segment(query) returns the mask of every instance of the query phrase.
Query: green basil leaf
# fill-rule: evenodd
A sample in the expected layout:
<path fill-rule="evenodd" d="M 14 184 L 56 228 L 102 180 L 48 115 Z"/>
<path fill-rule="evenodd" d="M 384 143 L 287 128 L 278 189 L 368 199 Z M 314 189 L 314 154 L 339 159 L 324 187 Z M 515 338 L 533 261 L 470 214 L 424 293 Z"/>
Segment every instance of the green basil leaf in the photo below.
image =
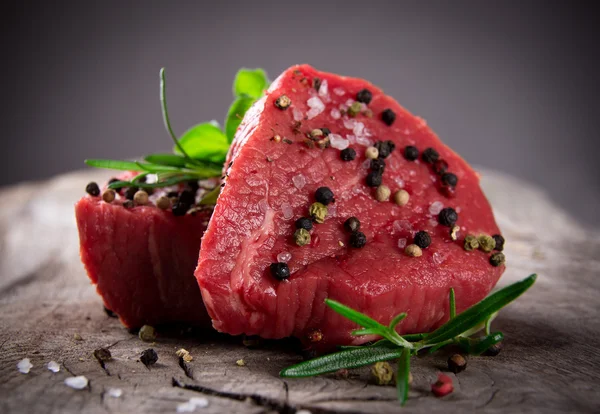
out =
<path fill-rule="evenodd" d="M 427 336 L 423 341 L 424 345 L 443 342 L 459 335 L 486 320 L 489 316 L 517 298 L 533 285 L 537 277 L 535 273 L 525 279 L 508 286 L 494 293 L 460 314 Z"/>
<path fill-rule="evenodd" d="M 187 159 L 182 156 L 174 154 L 150 154 L 143 159 L 148 162 L 154 164 L 169 166 L 182 168 L 186 167 Z"/>
<path fill-rule="evenodd" d="M 264 90 L 268 88 L 269 83 L 267 75 L 263 69 L 250 69 L 242 68 L 237 72 L 233 86 L 233 93 L 234 97 L 247 96 L 256 99 L 260 98 L 263 94 Z"/>
<path fill-rule="evenodd" d="M 280 377 L 307 377 L 336 371 L 343 368 L 350 369 L 359 367 L 382 361 L 398 358 L 401 356 L 403 349 L 395 346 L 390 347 L 382 346 L 380 347 L 364 347 L 346 350 L 320 357 L 294 365 L 285 369 L 280 372 Z"/>
<path fill-rule="evenodd" d="M 385 330 L 388 328 L 371 318 L 366 315 L 361 313 L 338 302 L 330 299 L 325 299 L 325 303 L 332 309 L 339 314 L 352 321 L 365 328 L 380 330 Z"/>
<path fill-rule="evenodd" d="M 96 159 L 89 159 L 85 160 L 85 164 L 92 167 L 108 169 L 127 171 L 145 171 L 137 162 L 127 161 L 112 160 Z"/>
<path fill-rule="evenodd" d="M 241 96 L 236 99 L 229 108 L 227 116 L 225 122 L 225 132 L 229 143 L 231 143 L 240 124 L 247 110 L 251 107 L 255 100 L 254 98 L 247 96 Z"/>
<path fill-rule="evenodd" d="M 173 148 L 173 152 L 177 154 L 181 153 L 179 146 L 193 159 L 217 163 L 223 163 L 230 145 L 227 138 L 219 127 L 213 123 L 202 123 L 191 128 L 184 133 L 178 141 L 179 145 Z"/>
<path fill-rule="evenodd" d="M 410 367 L 410 349 L 404 348 L 400 357 L 398 361 L 397 376 L 396 380 L 397 386 L 397 395 L 401 405 L 404 406 L 407 400 L 408 396 L 409 383 Z"/>

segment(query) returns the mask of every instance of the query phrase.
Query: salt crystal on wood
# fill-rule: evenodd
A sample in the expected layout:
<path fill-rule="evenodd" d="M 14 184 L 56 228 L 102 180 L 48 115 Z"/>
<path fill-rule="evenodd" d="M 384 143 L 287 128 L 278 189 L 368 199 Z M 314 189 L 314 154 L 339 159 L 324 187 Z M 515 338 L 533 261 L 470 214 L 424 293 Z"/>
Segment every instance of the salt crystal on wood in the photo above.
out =
<path fill-rule="evenodd" d="M 17 365 L 17 367 L 21 373 L 26 374 L 28 374 L 33 366 L 31 363 L 29 358 L 24 358 L 24 359 L 20 361 Z"/>
<path fill-rule="evenodd" d="M 47 368 L 51 371 L 55 373 L 59 372 L 60 370 L 60 366 L 57 362 L 53 361 L 51 361 L 47 364 Z"/>
<path fill-rule="evenodd" d="M 70 377 L 65 379 L 64 382 L 66 385 L 72 388 L 79 390 L 86 388 L 88 385 L 88 379 L 84 376 L 76 376 L 74 377 Z"/>
<path fill-rule="evenodd" d="M 122 389 L 118 388 L 109 388 L 107 391 L 107 393 L 110 397 L 115 398 L 119 398 L 121 397 L 123 393 Z"/>

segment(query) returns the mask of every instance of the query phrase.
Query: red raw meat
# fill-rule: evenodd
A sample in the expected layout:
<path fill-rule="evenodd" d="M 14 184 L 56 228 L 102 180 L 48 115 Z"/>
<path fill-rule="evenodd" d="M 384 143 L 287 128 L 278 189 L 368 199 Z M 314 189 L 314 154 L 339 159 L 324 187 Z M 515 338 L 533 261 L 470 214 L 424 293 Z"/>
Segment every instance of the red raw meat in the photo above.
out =
<path fill-rule="evenodd" d="M 124 325 L 130 328 L 138 328 L 145 324 L 154 326 L 174 322 L 180 322 L 198 325 L 209 325 L 209 319 L 193 274 L 197 260 L 201 239 L 211 212 L 202 210 L 194 215 L 176 217 L 169 211 L 163 211 L 152 205 L 138 206 L 128 209 L 122 206 L 122 200 L 116 200 L 110 204 L 103 202 L 101 197 L 92 197 L 86 194 L 75 206 L 76 217 L 80 239 L 80 255 L 88 274 L 104 301 L 105 306 L 117 314 Z"/>
<path fill-rule="evenodd" d="M 467 163 L 441 142 L 422 119 L 411 114 L 379 89 L 366 81 L 318 71 L 304 64 L 286 70 L 246 115 L 230 150 L 228 176 L 203 240 L 196 274 L 205 304 L 217 330 L 231 334 L 259 335 L 266 338 L 298 337 L 306 342 L 318 338 L 315 348 L 325 349 L 341 344 L 360 344 L 374 338 L 350 336 L 355 325 L 326 307 L 323 299 L 330 298 L 357 309 L 385 324 L 399 312 L 408 312 L 408 316 L 397 328 L 402 333 L 430 331 L 447 320 L 449 288 L 454 287 L 459 312 L 479 301 L 491 290 L 504 270 L 504 266 L 494 267 L 489 263 L 490 253 L 462 249 L 466 233 L 491 235 L 499 233 L 490 206 L 479 186 L 479 177 Z M 402 187 L 410 193 L 410 202 L 404 207 L 374 199 L 374 188 L 366 186 L 365 144 L 390 139 L 397 147 L 387 159 L 383 182 L 394 192 Z M 308 214 L 316 189 L 325 185 L 333 191 L 335 199 L 323 224 L 314 224 L 311 245 L 300 247 L 293 242 L 294 220 Z M 459 179 L 454 192 L 445 193 L 433 166 L 421 160 L 409 161 L 402 156 L 406 145 L 415 145 L 421 152 L 429 147 L 434 148 Z M 339 135 L 350 140 L 358 156 L 352 161 L 342 161 L 339 148 L 308 148 L 306 134 L 316 128 L 329 128 L 335 147 L 339 147 Z M 409 257 L 398 244 L 411 243 L 418 230 L 429 231 L 432 241 L 421 257 Z M 458 211 L 459 239 L 452 240 L 449 227 L 437 223 L 438 202 Z M 351 216 L 356 216 L 367 239 L 367 245 L 360 249 L 349 247 L 349 235 L 342 223 Z M 272 278 L 269 268 L 280 253 L 290 253 L 289 267 L 292 276 L 283 282 Z M 368 106 L 360 105 L 360 113 L 353 118 L 343 113 L 365 87 L 373 94 Z M 381 119 L 385 109 L 391 109 L 397 117 L 390 127 Z M 285 94 L 293 103 L 286 109 L 277 108 L 276 100 Z"/>

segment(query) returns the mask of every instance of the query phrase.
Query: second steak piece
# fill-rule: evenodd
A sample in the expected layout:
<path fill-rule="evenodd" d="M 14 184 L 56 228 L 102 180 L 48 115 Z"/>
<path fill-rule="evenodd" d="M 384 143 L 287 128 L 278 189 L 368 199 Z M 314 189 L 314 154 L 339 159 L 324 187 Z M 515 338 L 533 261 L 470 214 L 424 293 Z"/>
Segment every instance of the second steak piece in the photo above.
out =
<path fill-rule="evenodd" d="M 422 119 L 411 114 L 367 81 L 320 72 L 307 65 L 288 68 L 245 116 L 230 150 L 227 178 L 202 243 L 196 276 L 215 329 L 232 334 L 259 335 L 268 339 L 295 336 L 323 351 L 341 344 L 359 344 L 374 338 L 350 336 L 357 326 L 330 310 L 323 302 L 328 297 L 366 313 L 384 324 L 401 311 L 409 315 L 397 328 L 402 333 L 431 331 L 449 318 L 449 288 L 455 288 L 458 312 L 483 299 L 496 283 L 505 266 L 490 264 L 490 252 L 463 249 L 465 234 L 499 234 L 490 206 L 479 186 L 479 177 L 465 161 L 443 144 Z M 298 232 L 303 239 L 298 243 L 296 221 L 313 213 L 313 229 Z M 328 204 L 313 205 L 318 189 L 326 186 L 334 195 Z M 360 221 L 360 228 L 352 233 L 343 225 L 352 216 Z M 341 151 L 348 146 L 355 150 L 356 157 L 343 157 Z M 441 177 L 448 173 L 454 174 L 451 185 Z M 310 231 L 310 243 L 306 244 L 306 231 Z M 272 265 L 285 260 L 288 266 Z M 370 95 L 368 104 L 362 97 Z"/>

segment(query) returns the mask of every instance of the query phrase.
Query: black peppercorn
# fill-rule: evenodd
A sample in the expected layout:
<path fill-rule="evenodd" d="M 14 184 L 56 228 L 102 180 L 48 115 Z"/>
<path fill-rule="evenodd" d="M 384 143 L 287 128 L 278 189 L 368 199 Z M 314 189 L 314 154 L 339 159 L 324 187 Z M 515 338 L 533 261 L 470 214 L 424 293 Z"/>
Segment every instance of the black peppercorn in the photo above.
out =
<path fill-rule="evenodd" d="M 360 228 L 360 222 L 355 216 L 348 218 L 344 223 L 344 228 L 349 232 L 355 232 L 359 230 Z"/>
<path fill-rule="evenodd" d="M 315 89 L 315 90 L 319 91 L 321 84 L 321 79 L 317 77 L 314 77 L 313 80 L 313 86 Z"/>
<path fill-rule="evenodd" d="M 102 364 L 111 360 L 112 358 L 111 351 L 106 348 L 99 348 L 95 350 L 94 350 L 93 354 L 96 359 Z"/>
<path fill-rule="evenodd" d="M 173 204 L 172 208 L 172 212 L 174 216 L 184 216 L 190 208 L 189 204 L 178 201 Z"/>
<path fill-rule="evenodd" d="M 331 132 L 329 128 L 324 127 L 319 129 L 322 131 L 324 136 L 328 136 Z"/>
<path fill-rule="evenodd" d="M 387 125 L 390 126 L 393 124 L 396 118 L 396 114 L 390 109 L 386 109 L 382 112 L 381 117 L 382 121 Z"/>
<path fill-rule="evenodd" d="M 182 203 L 189 205 L 195 204 L 195 193 L 190 190 L 185 190 L 183 191 L 182 191 L 179 197 L 179 202 Z"/>
<path fill-rule="evenodd" d="M 503 343 L 501 342 L 499 342 L 489 347 L 482 355 L 487 356 L 496 356 L 499 354 L 503 347 Z"/>
<path fill-rule="evenodd" d="M 315 195 L 315 200 L 320 203 L 324 205 L 327 205 L 334 201 L 334 195 L 332 191 L 327 187 L 321 187 L 316 190 Z"/>
<path fill-rule="evenodd" d="M 279 262 L 278 262 L 270 264 L 270 269 L 271 275 L 275 278 L 279 280 L 284 280 L 289 278 L 290 277 L 290 273 L 288 265 L 285 263 Z"/>
<path fill-rule="evenodd" d="M 364 103 L 368 105 L 371 102 L 372 98 L 372 93 L 367 89 L 363 89 L 357 93 L 356 100 L 359 102 Z"/>
<path fill-rule="evenodd" d="M 100 195 L 100 189 L 97 183 L 93 182 L 91 182 L 87 184 L 86 189 L 85 189 L 88 194 L 95 197 Z"/>
<path fill-rule="evenodd" d="M 351 161 L 355 159 L 356 157 L 356 151 L 352 148 L 349 147 L 341 151 L 340 155 L 342 160 L 345 161 Z"/>
<path fill-rule="evenodd" d="M 372 187 L 378 187 L 382 182 L 382 173 L 378 171 L 372 171 L 367 175 L 366 180 L 366 182 L 367 186 Z"/>
<path fill-rule="evenodd" d="M 455 354 L 450 357 L 447 362 L 448 364 L 448 369 L 452 372 L 456 374 L 465 370 L 467 365 L 467 361 L 466 360 L 463 356 L 459 354 Z"/>
<path fill-rule="evenodd" d="M 158 359 L 158 355 L 154 349 L 150 348 L 143 351 L 140 358 L 140 361 L 146 366 L 152 365 L 156 363 Z"/>
<path fill-rule="evenodd" d="M 422 159 L 426 162 L 432 164 L 436 162 L 439 158 L 439 154 L 435 149 L 431 148 L 428 148 L 423 151 L 422 155 Z"/>
<path fill-rule="evenodd" d="M 386 164 L 384 160 L 379 158 L 377 158 L 371 160 L 370 165 L 371 171 L 376 172 L 380 172 L 378 173 L 383 174 L 385 169 Z"/>
<path fill-rule="evenodd" d="M 359 231 L 356 231 L 351 234 L 350 239 L 350 245 L 355 248 L 361 248 L 365 246 L 367 241 L 365 234 Z"/>
<path fill-rule="evenodd" d="M 308 231 L 310 231 L 313 227 L 313 223 L 311 219 L 306 217 L 302 217 L 298 219 L 297 219 L 295 223 L 295 227 L 298 229 L 304 229 Z"/>
<path fill-rule="evenodd" d="M 443 174 L 447 171 L 449 166 L 447 162 L 446 161 L 442 159 L 438 159 L 438 160 L 434 162 L 433 167 L 434 172 L 438 175 L 442 175 Z"/>
<path fill-rule="evenodd" d="M 497 234 L 492 236 L 492 237 L 495 241 L 495 246 L 494 250 L 501 251 L 503 251 L 504 247 L 505 240 L 502 235 Z"/>
<path fill-rule="evenodd" d="M 175 198 L 179 197 L 179 193 L 176 191 L 171 191 L 167 193 L 167 197 L 170 198 Z"/>
<path fill-rule="evenodd" d="M 195 194 L 198 190 L 200 186 L 199 185 L 198 181 L 194 180 L 193 180 L 186 182 L 186 186 Z"/>
<path fill-rule="evenodd" d="M 438 222 L 443 225 L 446 226 L 450 227 L 454 226 L 454 225 L 458 219 L 458 215 L 454 209 L 449 207 L 448 207 L 441 210 L 438 216 Z"/>
<path fill-rule="evenodd" d="M 419 153 L 418 149 L 414 146 L 406 146 L 404 150 L 404 158 L 410 161 L 414 161 L 418 159 Z"/>
<path fill-rule="evenodd" d="M 415 234 L 414 239 L 414 244 L 415 244 L 421 248 L 427 248 L 431 243 L 431 238 L 429 234 L 425 231 L 419 231 Z"/>
<path fill-rule="evenodd" d="M 136 192 L 139 190 L 137 187 L 128 187 L 125 193 L 125 198 L 129 200 L 133 200 L 134 197 Z"/>
<path fill-rule="evenodd" d="M 500 266 L 504 264 L 506 259 L 504 254 L 500 252 L 496 252 L 498 253 L 493 253 L 490 257 L 489 261 L 492 266 L 496 267 Z"/>
<path fill-rule="evenodd" d="M 458 181 L 458 177 L 454 174 L 449 172 L 442 174 L 441 180 L 443 184 L 452 187 L 456 187 Z"/>
<path fill-rule="evenodd" d="M 393 152 L 395 148 L 395 144 L 392 141 L 388 140 L 386 141 L 379 141 L 374 145 L 376 149 L 377 147 L 378 153 L 378 157 L 381 158 L 386 158 Z"/>

